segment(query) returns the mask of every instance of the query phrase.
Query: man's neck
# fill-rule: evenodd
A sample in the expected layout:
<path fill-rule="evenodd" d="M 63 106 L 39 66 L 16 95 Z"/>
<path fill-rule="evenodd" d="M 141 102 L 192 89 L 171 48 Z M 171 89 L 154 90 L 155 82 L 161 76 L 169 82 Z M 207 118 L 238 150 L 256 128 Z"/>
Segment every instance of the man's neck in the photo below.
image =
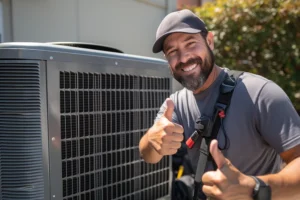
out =
<path fill-rule="evenodd" d="M 198 94 L 207 89 L 210 85 L 214 83 L 215 79 L 216 80 L 222 69 L 219 66 L 215 65 L 214 65 L 212 70 L 208 78 L 202 87 L 198 88 L 197 90 L 193 91 L 194 94 Z"/>

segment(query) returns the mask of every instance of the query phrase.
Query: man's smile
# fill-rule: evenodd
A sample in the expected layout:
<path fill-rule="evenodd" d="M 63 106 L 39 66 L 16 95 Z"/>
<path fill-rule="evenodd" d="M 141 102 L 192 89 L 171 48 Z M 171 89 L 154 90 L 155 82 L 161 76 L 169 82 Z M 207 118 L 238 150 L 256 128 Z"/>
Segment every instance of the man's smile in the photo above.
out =
<path fill-rule="evenodd" d="M 197 64 L 191 64 L 193 65 L 189 65 L 182 67 L 184 68 L 181 68 L 182 71 L 187 72 L 191 71 L 197 67 Z"/>

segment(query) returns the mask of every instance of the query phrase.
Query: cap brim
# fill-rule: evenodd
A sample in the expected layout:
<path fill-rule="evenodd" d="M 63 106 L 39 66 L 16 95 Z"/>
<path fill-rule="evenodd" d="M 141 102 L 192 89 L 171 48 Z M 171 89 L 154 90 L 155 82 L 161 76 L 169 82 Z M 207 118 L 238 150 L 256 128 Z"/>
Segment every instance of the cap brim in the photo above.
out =
<path fill-rule="evenodd" d="M 177 30 L 173 30 L 171 31 L 166 33 L 157 39 L 154 44 L 152 49 L 153 53 L 157 53 L 163 50 L 163 45 L 164 41 L 170 34 L 175 33 L 199 33 L 202 31 L 198 29 L 189 28 L 185 28 L 183 29 Z"/>

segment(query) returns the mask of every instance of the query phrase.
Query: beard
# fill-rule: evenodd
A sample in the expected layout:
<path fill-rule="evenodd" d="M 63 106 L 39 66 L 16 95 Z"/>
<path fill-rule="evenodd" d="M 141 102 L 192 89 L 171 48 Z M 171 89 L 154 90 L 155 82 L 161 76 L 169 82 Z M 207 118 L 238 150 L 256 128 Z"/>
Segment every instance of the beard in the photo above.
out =
<path fill-rule="evenodd" d="M 201 57 L 190 58 L 187 62 L 183 63 L 182 62 L 178 63 L 175 67 L 175 71 L 172 72 L 174 77 L 181 85 L 189 90 L 194 91 L 203 86 L 206 81 L 208 78 L 213 68 L 215 59 L 213 53 L 206 43 L 206 45 L 208 50 L 208 54 L 204 59 L 203 61 Z M 174 72 L 181 69 L 182 67 L 190 65 L 194 65 L 192 64 L 197 64 L 201 69 L 200 73 L 195 73 L 187 76 L 183 76 L 178 73 Z"/>

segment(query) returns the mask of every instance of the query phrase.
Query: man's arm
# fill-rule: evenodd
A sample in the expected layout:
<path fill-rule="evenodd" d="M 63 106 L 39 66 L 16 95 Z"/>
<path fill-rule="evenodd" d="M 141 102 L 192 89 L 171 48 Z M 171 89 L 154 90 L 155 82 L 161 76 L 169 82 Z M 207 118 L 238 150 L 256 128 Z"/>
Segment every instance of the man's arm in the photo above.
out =
<path fill-rule="evenodd" d="M 206 195 L 215 199 L 248 200 L 252 199 L 252 193 L 256 183 L 253 178 L 242 173 L 236 168 L 232 164 L 229 160 L 225 158 L 221 151 L 218 148 L 218 143 L 215 139 L 211 144 L 210 149 L 211 154 L 219 168 L 215 171 L 210 171 L 205 173 L 202 178 L 203 184 L 203 191 Z M 300 145 L 299 145 L 282 153 L 281 156 L 287 164 L 281 171 L 276 174 L 262 175 L 264 176 L 257 176 L 266 183 L 269 184 L 272 190 L 272 200 L 295 200 L 300 199 Z"/>
<path fill-rule="evenodd" d="M 256 126 L 265 142 L 279 152 L 281 157 L 287 164 L 282 170 L 275 174 L 269 174 L 258 176 L 260 179 L 269 184 L 272 190 L 272 199 L 279 200 L 293 200 L 300 199 L 300 119 L 289 99 L 282 89 L 272 82 L 267 82 L 261 91 L 256 103 Z M 253 178 L 242 173 L 238 169 L 234 167 L 230 161 L 223 156 L 222 152 L 219 151 L 215 142 L 210 147 L 211 153 L 218 166 L 218 170 L 205 173 L 202 178 L 204 184 L 203 191 L 209 196 L 219 199 L 236 199 L 240 200 L 248 199 L 252 199 L 252 193 L 256 183 Z"/>
<path fill-rule="evenodd" d="M 279 154 L 283 160 L 287 165 L 278 173 L 270 175 L 258 176 L 264 181 L 270 185 L 272 189 L 272 199 L 295 199 L 293 196 L 297 195 L 299 200 L 300 192 L 300 162 L 299 158 L 300 154 L 300 119 L 291 102 L 286 94 L 279 86 L 272 82 L 268 82 L 262 89 L 257 101 L 257 126 L 265 141 L 273 147 L 278 152 L 283 152 Z"/>
<path fill-rule="evenodd" d="M 287 200 L 292 199 L 290 200 L 300 199 L 300 145 L 297 145 L 297 146 L 280 154 L 280 155 L 287 165 L 278 173 L 277 174 L 273 174 L 262 176 L 257 176 L 261 179 L 266 183 L 267 183 L 271 186 L 272 190 L 272 200 L 278 200 L 285 199 Z"/>

